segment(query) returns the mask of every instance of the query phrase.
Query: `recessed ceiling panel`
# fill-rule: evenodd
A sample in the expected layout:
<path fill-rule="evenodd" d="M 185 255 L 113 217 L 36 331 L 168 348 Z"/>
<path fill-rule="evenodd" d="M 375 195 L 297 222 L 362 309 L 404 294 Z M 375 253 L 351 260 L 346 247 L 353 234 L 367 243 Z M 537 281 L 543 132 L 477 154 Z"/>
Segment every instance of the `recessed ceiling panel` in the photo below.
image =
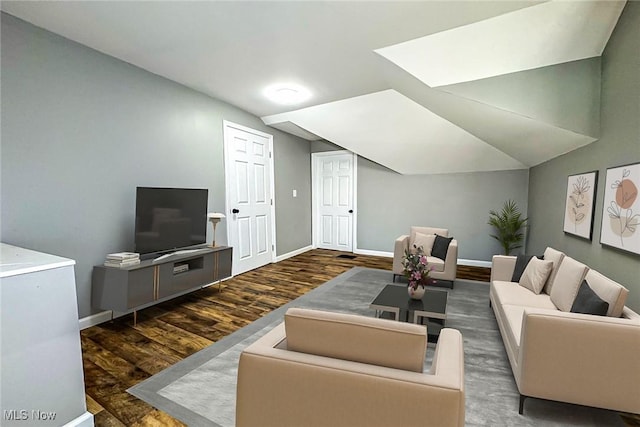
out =
<path fill-rule="evenodd" d="M 626 1 L 550 1 L 467 25 L 376 50 L 381 55 L 432 87 L 476 80 L 571 61 L 600 56 L 623 9 Z"/>
<path fill-rule="evenodd" d="M 371 160 L 403 174 L 434 174 L 515 169 L 523 169 L 525 165 L 486 143 L 399 93 L 393 90 L 379 92 L 262 118 L 266 124 L 290 121 L 307 130 Z"/>

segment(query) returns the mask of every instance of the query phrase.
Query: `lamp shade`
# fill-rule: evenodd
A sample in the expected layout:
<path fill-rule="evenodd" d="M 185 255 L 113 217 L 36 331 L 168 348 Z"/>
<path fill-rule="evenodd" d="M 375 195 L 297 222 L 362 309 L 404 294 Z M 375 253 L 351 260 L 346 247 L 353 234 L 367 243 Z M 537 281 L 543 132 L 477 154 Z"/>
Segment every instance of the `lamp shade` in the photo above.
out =
<path fill-rule="evenodd" d="M 208 213 L 207 216 L 208 219 L 222 219 L 226 217 L 223 213 Z"/>

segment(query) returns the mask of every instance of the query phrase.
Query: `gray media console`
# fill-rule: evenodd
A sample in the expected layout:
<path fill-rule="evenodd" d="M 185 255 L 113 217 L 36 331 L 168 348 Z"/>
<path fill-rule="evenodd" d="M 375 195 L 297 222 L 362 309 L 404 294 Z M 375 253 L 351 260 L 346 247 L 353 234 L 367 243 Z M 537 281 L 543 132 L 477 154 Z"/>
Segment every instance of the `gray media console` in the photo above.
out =
<path fill-rule="evenodd" d="M 92 304 L 94 308 L 119 312 L 134 312 L 134 323 L 136 310 L 141 309 L 219 281 L 231 276 L 232 260 L 232 247 L 218 246 L 199 249 L 188 253 L 175 254 L 157 261 L 151 260 L 146 260 L 137 265 L 123 268 L 100 266 L 94 266 L 92 280 Z"/>

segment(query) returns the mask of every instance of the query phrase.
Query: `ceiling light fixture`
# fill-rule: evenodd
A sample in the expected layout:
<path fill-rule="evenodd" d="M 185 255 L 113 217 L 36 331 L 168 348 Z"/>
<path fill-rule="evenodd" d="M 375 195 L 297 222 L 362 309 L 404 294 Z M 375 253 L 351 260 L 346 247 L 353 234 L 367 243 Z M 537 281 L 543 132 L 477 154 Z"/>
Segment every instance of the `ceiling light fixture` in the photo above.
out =
<path fill-rule="evenodd" d="M 276 103 L 288 105 L 297 104 L 305 101 L 311 97 L 311 92 L 307 89 L 299 85 L 290 83 L 285 83 L 281 84 L 275 84 L 268 87 L 263 92 L 266 97 Z"/>

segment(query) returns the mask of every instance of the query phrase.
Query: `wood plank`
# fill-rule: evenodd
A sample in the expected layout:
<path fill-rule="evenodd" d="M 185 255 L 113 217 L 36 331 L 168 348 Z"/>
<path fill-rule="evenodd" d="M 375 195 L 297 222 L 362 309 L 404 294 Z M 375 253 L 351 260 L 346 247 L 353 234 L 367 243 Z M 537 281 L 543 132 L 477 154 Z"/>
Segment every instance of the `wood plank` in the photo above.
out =
<path fill-rule="evenodd" d="M 179 353 L 184 356 L 188 356 L 204 348 L 213 343 L 213 341 L 176 327 L 155 318 L 150 318 L 139 322 L 133 328 L 146 337 Z"/>

